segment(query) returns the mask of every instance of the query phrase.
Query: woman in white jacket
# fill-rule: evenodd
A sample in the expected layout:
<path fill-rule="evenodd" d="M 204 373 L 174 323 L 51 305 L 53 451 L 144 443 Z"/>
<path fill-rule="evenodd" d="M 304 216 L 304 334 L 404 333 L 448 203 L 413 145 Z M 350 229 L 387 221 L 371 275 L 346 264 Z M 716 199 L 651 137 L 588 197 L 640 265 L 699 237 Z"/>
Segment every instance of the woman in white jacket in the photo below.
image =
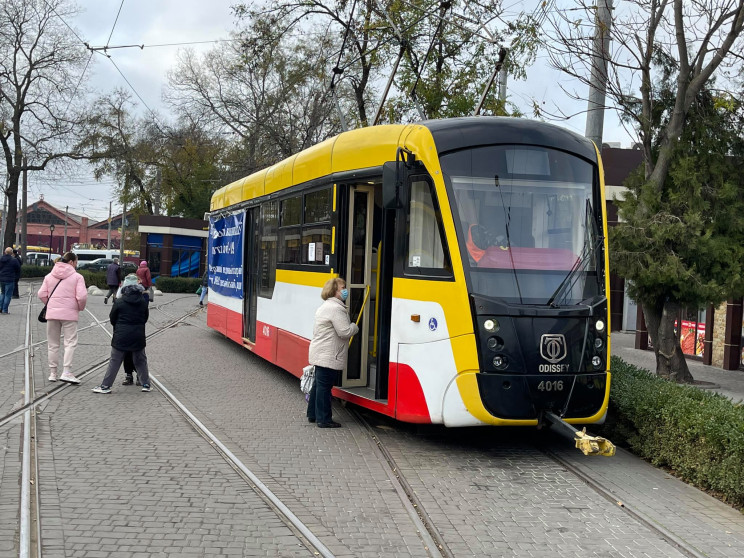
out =
<path fill-rule="evenodd" d="M 308 422 L 316 422 L 319 428 L 338 428 L 340 424 L 332 420 L 331 390 L 339 373 L 346 367 L 349 339 L 358 332 L 357 324 L 351 323 L 345 302 L 348 297 L 345 280 L 339 278 L 332 278 L 325 283 L 320 296 L 324 301 L 316 312 L 312 339 L 309 348 L 309 364 L 315 365 L 315 380 L 309 396 L 307 412 Z"/>

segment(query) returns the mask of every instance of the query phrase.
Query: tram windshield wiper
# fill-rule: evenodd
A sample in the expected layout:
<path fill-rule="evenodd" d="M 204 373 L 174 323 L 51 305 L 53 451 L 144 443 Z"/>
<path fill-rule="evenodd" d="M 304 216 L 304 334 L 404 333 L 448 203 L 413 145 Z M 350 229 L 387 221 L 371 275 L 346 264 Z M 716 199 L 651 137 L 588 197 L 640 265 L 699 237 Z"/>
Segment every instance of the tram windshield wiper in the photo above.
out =
<path fill-rule="evenodd" d="M 558 307 L 557 301 L 565 300 L 567 296 L 572 290 L 574 286 L 580 279 L 584 271 L 594 262 L 596 270 L 599 263 L 595 261 L 603 239 L 598 233 L 597 226 L 593 214 L 591 202 L 587 199 L 586 204 L 585 239 L 584 246 L 580 255 L 569 272 L 545 304 L 552 307 Z"/>

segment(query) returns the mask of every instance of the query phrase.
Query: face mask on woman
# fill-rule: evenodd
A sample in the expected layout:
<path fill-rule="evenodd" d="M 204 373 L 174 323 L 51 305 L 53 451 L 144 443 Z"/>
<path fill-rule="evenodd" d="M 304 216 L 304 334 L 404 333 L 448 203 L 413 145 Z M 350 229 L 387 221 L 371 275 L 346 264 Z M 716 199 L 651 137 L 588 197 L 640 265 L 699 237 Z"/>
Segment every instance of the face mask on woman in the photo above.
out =
<path fill-rule="evenodd" d="M 345 288 L 341 290 L 341 300 L 345 302 L 347 300 L 348 296 L 348 289 Z"/>

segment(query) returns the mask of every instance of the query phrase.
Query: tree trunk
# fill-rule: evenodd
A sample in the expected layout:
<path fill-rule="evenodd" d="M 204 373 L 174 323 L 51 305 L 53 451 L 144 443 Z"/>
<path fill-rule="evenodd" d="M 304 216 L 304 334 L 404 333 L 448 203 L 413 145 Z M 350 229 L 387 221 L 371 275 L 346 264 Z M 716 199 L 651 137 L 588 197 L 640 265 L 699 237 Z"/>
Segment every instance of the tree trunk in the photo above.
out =
<path fill-rule="evenodd" d="M 680 316 L 680 307 L 677 303 L 667 301 L 656 304 L 641 304 L 656 358 L 656 375 L 678 383 L 692 383 L 694 379 L 690 372 L 680 345 L 679 339 L 674 330 L 674 323 Z"/>
<path fill-rule="evenodd" d="M 6 192 L 8 205 L 7 210 L 6 227 L 2 247 L 0 247 L 0 255 L 5 248 L 14 246 L 16 238 L 17 206 L 17 197 L 19 184 L 20 172 L 15 172 L 11 171 L 9 184 Z"/>

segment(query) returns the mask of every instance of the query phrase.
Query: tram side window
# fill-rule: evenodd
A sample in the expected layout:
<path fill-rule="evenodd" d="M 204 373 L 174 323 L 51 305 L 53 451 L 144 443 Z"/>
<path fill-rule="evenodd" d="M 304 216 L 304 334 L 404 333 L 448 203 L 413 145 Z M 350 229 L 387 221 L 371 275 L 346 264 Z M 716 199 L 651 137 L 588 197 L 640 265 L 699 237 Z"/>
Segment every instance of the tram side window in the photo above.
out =
<path fill-rule="evenodd" d="M 280 201 L 279 246 L 279 250 L 278 263 L 301 263 L 301 229 L 302 205 L 302 198 L 300 195 Z"/>
<path fill-rule="evenodd" d="M 415 179 L 411 182 L 410 191 L 409 216 L 407 246 L 406 271 L 422 274 L 433 274 L 440 275 L 444 272 L 451 273 L 451 265 L 448 253 L 443 243 L 441 233 L 443 229 L 441 214 L 435 200 L 432 186 L 428 180 L 422 179 Z"/>
<path fill-rule="evenodd" d="M 331 198 L 332 192 L 329 187 L 318 191 L 309 193 L 304 196 L 304 215 L 302 233 L 302 263 L 321 265 L 325 264 L 330 255 L 332 202 Z"/>
<path fill-rule="evenodd" d="M 275 283 L 277 258 L 277 238 L 279 218 L 278 201 L 269 201 L 261 205 L 261 234 L 259 246 L 259 261 L 260 269 L 259 296 L 270 298 L 272 297 Z"/>

